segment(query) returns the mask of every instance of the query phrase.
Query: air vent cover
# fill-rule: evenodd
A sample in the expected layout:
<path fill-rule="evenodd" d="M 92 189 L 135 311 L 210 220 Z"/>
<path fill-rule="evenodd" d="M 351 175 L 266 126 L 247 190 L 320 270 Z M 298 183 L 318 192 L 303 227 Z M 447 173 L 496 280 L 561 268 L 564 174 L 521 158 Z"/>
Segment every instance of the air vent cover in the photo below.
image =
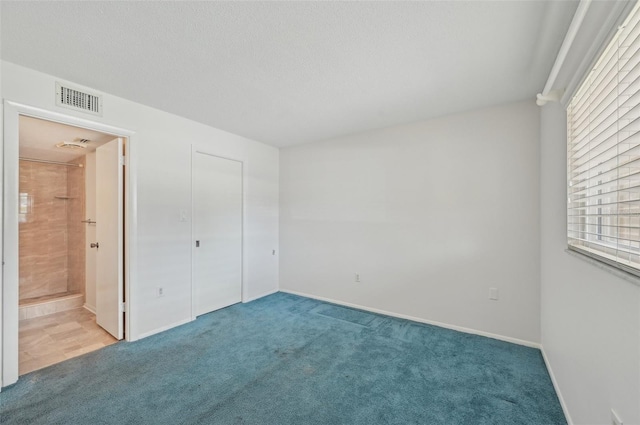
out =
<path fill-rule="evenodd" d="M 57 143 L 55 146 L 59 148 L 78 149 L 85 149 L 87 145 L 77 142 L 71 142 L 64 141 Z"/>
<path fill-rule="evenodd" d="M 56 105 L 59 106 L 100 116 L 102 115 L 102 95 L 94 94 L 79 90 L 60 83 L 56 83 Z"/>

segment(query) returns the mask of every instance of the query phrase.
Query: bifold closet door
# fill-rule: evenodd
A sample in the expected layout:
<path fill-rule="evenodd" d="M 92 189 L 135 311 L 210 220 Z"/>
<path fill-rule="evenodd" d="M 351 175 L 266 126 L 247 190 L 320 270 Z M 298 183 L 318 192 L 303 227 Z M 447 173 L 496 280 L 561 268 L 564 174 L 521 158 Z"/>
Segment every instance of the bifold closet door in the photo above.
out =
<path fill-rule="evenodd" d="M 242 281 L 242 162 L 223 158 L 199 152 L 194 152 L 192 164 L 193 226 L 193 283 L 195 316 L 201 315 L 241 301 Z"/>

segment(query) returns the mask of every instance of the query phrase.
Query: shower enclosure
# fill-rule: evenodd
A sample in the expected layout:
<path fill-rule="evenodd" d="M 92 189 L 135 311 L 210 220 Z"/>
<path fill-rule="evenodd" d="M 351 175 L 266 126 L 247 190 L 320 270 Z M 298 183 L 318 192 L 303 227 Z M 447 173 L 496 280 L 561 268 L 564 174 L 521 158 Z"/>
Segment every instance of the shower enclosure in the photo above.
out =
<path fill-rule="evenodd" d="M 85 290 L 85 236 L 86 232 L 84 220 L 85 208 L 85 157 L 81 157 L 69 163 L 58 163 L 51 161 L 19 159 L 19 305 L 20 319 L 27 319 L 79 307 L 84 304 Z"/>

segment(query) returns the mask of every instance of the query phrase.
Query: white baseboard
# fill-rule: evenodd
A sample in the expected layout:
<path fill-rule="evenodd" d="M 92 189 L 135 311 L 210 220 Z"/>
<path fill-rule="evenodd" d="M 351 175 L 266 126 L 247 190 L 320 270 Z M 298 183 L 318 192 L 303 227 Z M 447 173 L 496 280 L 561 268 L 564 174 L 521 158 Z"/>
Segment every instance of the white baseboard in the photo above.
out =
<path fill-rule="evenodd" d="M 183 320 L 149 331 L 138 335 L 135 335 L 135 339 L 131 339 L 130 341 L 136 341 L 162 332 L 182 325 L 192 321 L 191 317 Z"/>
<path fill-rule="evenodd" d="M 574 425 L 572 420 L 567 406 L 564 400 L 563 396 L 554 374 L 550 363 L 543 346 L 540 347 L 541 351 L 547 370 L 549 374 L 560 403 L 568 425 Z"/>
<path fill-rule="evenodd" d="M 362 310 L 417 322 L 436 326 L 466 333 L 478 335 L 529 347 L 540 349 L 541 345 L 538 343 L 501 335 L 459 326 L 402 314 L 378 309 L 319 296 L 280 288 L 280 292 L 288 293 L 309 298 L 315 299 Z"/>
<path fill-rule="evenodd" d="M 82 307 L 89 311 L 93 314 L 95 315 L 96 313 L 95 307 L 91 306 L 85 303 Z"/>
<path fill-rule="evenodd" d="M 279 289 L 275 289 L 275 290 L 268 291 L 260 295 L 242 300 L 242 303 L 246 303 L 265 297 L 276 293 L 279 292 Z"/>

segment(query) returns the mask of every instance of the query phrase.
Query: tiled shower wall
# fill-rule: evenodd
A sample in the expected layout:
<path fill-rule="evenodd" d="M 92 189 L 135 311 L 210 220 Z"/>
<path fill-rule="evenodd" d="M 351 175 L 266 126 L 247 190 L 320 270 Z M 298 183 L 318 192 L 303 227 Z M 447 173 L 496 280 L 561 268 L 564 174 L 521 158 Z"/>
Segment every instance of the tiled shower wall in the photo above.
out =
<path fill-rule="evenodd" d="M 19 236 L 19 297 L 21 301 L 70 292 L 84 292 L 84 261 L 85 225 L 80 221 L 84 219 L 84 168 L 20 161 L 20 178 L 19 191 L 24 210 L 20 213 Z M 84 157 L 78 161 L 84 164 Z"/>
<path fill-rule="evenodd" d="M 85 156 L 71 162 L 83 165 L 83 168 L 75 167 L 67 167 L 67 183 L 68 193 L 71 198 L 67 203 L 68 235 L 68 271 L 69 276 L 68 291 L 74 293 L 85 293 L 85 262 L 86 224 L 81 222 L 85 219 Z"/>

